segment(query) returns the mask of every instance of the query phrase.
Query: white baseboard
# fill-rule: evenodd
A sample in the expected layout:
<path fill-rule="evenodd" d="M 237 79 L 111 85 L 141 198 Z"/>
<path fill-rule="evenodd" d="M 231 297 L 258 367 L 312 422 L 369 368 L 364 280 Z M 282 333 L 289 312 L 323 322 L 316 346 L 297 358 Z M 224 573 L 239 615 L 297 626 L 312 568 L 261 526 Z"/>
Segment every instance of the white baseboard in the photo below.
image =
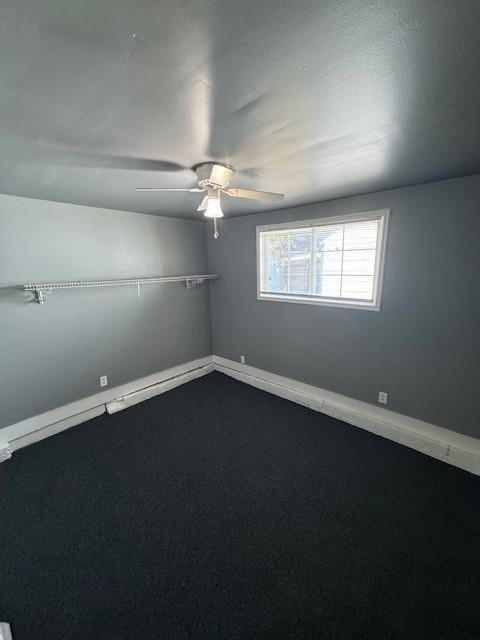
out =
<path fill-rule="evenodd" d="M 213 371 L 212 356 L 208 356 L 203 358 L 188 362 L 128 383 L 111 388 L 88 397 L 6 427 L 0 430 L 0 462 L 9 458 L 14 451 L 84 422 L 104 413 L 106 410 L 112 413 L 159 394 Z"/>
<path fill-rule="evenodd" d="M 471 437 L 323 389 L 218 356 L 207 356 L 110 389 L 9 426 L 0 430 L 0 462 L 11 457 L 12 452 L 107 412 L 112 414 L 209 373 L 215 369 L 238 380 L 364 429 L 480 476 L 480 441 Z"/>
<path fill-rule="evenodd" d="M 0 463 L 5 461 L 11 458 L 13 452 L 11 447 L 9 443 L 6 441 L 1 440 L 0 443 Z M 0 635 L 0 640 L 2 640 L 1 637 Z"/>
<path fill-rule="evenodd" d="M 341 420 L 421 452 L 437 459 L 480 476 L 480 440 L 379 407 L 285 377 L 281 376 L 218 356 L 212 356 L 215 369 L 238 380 Z"/>
<path fill-rule="evenodd" d="M 126 395 L 121 398 L 106 403 L 106 409 L 109 414 L 113 414 L 165 392 L 195 379 L 203 376 L 213 371 L 214 367 L 210 357 L 210 362 L 199 368 L 196 368 L 187 372 L 168 379 L 166 381 L 147 387 Z"/>
<path fill-rule="evenodd" d="M 0 640 L 12 640 L 11 630 L 9 624 L 4 622 L 0 622 Z"/>
<path fill-rule="evenodd" d="M 105 405 L 100 405 L 70 416 L 51 424 L 39 428 L 32 431 L 26 431 L 17 437 L 9 441 L 10 449 L 12 453 L 19 449 L 35 443 L 75 426 L 101 415 L 105 412 Z"/>

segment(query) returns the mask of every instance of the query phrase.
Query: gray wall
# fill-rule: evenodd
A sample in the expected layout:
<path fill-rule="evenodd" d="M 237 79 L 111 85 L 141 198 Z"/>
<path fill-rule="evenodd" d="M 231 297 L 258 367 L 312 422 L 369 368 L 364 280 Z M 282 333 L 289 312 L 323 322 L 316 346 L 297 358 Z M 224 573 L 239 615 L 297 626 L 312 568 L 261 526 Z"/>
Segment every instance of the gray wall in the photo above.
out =
<path fill-rule="evenodd" d="M 26 294 L 0 288 L 0 427 L 99 392 L 99 375 L 108 374 L 110 386 L 115 386 L 211 353 L 208 284 L 188 290 L 181 284 L 152 285 L 137 298 L 135 288 L 63 291 L 54 293 L 44 306 L 25 301 Z M 3 195 L 0 199 L 0 285 L 53 281 L 199 273 L 206 272 L 206 247 L 203 223 L 12 197 Z"/>
<path fill-rule="evenodd" d="M 209 268 L 223 277 L 210 288 L 214 354 L 236 360 L 244 353 L 248 364 L 372 403 L 376 402 L 379 389 L 389 393 L 389 408 L 469 435 L 480 437 L 479 393 L 480 389 L 480 175 L 367 195 L 222 221 L 221 238 L 214 242 L 208 229 Z M 388 207 L 392 210 L 386 258 L 383 304 L 380 312 L 256 300 L 256 256 L 255 233 L 256 225 L 305 219 Z"/>

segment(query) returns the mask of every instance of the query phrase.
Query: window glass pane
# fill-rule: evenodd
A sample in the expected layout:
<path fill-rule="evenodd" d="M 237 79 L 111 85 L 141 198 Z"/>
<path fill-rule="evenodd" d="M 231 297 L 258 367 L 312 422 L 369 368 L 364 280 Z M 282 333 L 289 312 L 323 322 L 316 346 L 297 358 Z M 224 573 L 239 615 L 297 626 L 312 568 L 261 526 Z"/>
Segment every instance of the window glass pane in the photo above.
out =
<path fill-rule="evenodd" d="M 311 230 L 306 233 L 290 233 L 289 273 L 289 287 L 288 289 L 290 293 L 310 293 L 310 276 L 311 262 L 312 240 L 312 232 Z"/>
<path fill-rule="evenodd" d="M 378 227 L 378 220 L 374 220 L 370 221 L 345 223 L 344 248 L 345 250 L 358 249 L 375 249 L 377 241 Z"/>
<path fill-rule="evenodd" d="M 376 254 L 375 250 L 365 249 L 367 250 L 357 250 L 345 251 L 343 257 L 343 275 L 373 275 L 375 270 L 375 262 Z"/>
<path fill-rule="evenodd" d="M 367 300 L 371 300 L 373 297 L 373 290 L 374 276 L 346 276 L 344 275 L 342 279 L 341 296 L 347 298 Z"/>
<path fill-rule="evenodd" d="M 318 295 L 326 297 L 339 297 L 341 290 L 341 275 L 324 275 L 323 277 L 317 280 L 317 289 L 315 293 Z"/>
<path fill-rule="evenodd" d="M 315 229 L 316 241 L 316 251 L 334 251 L 341 250 L 343 246 L 343 225 L 330 225 L 320 227 Z"/>
<path fill-rule="evenodd" d="M 263 248 L 264 255 L 263 256 L 264 269 L 263 280 L 263 290 L 276 293 L 287 292 L 288 274 L 288 252 L 289 238 L 287 233 L 273 235 L 268 234 L 264 237 Z"/>
<path fill-rule="evenodd" d="M 324 275 L 340 275 L 342 268 L 342 251 L 334 251 L 330 252 L 317 252 L 316 257 L 316 263 L 315 265 L 316 269 L 316 279 L 320 279 Z"/>

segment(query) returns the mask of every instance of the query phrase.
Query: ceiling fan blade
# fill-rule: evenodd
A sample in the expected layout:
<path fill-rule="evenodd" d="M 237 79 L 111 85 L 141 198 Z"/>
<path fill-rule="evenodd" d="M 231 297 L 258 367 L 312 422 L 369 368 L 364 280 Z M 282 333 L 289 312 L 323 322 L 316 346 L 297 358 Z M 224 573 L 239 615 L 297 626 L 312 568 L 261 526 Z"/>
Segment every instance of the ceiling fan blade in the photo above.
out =
<path fill-rule="evenodd" d="M 222 190 L 226 194 L 232 197 L 240 198 L 244 198 L 257 200 L 274 201 L 281 200 L 285 197 L 284 194 L 275 193 L 256 190 L 237 188 L 227 188 Z"/>
<path fill-rule="evenodd" d="M 208 195 L 202 199 L 202 200 L 198 208 L 197 207 L 197 211 L 201 211 L 206 210 L 208 203 Z"/>
<path fill-rule="evenodd" d="M 195 193 L 200 191 L 199 189 L 179 188 L 150 188 L 147 187 L 143 188 L 136 188 L 135 191 L 142 192 L 193 192 Z"/>
<path fill-rule="evenodd" d="M 168 161 L 137 157 L 123 156 L 78 152 L 73 151 L 70 155 L 71 159 L 69 163 L 74 166 L 78 166 L 85 167 L 137 171 L 176 172 L 189 169 L 189 167 L 185 167 L 177 163 Z"/>
<path fill-rule="evenodd" d="M 236 172 L 238 175 L 242 175 L 246 176 L 250 178 L 254 178 L 254 179 L 259 177 L 259 169 L 251 167 L 252 168 L 249 168 L 241 169 Z"/>

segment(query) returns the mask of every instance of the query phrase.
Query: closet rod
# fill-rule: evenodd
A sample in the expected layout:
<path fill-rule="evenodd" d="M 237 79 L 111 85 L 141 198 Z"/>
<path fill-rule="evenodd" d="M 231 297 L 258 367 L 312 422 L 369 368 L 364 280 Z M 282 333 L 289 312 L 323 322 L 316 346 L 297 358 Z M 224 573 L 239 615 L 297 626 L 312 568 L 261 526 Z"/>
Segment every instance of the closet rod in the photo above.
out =
<path fill-rule="evenodd" d="M 24 291 L 32 291 L 35 295 L 35 301 L 40 304 L 44 304 L 49 294 L 56 290 L 65 289 L 90 288 L 124 286 L 129 286 L 136 285 L 139 294 L 141 285 L 155 283 L 185 282 L 187 288 L 193 288 L 196 284 L 201 284 L 205 281 L 219 278 L 218 274 L 202 274 L 198 275 L 172 276 L 158 276 L 143 278 L 113 279 L 109 280 L 85 281 L 46 283 L 33 283 L 22 285 Z"/>

